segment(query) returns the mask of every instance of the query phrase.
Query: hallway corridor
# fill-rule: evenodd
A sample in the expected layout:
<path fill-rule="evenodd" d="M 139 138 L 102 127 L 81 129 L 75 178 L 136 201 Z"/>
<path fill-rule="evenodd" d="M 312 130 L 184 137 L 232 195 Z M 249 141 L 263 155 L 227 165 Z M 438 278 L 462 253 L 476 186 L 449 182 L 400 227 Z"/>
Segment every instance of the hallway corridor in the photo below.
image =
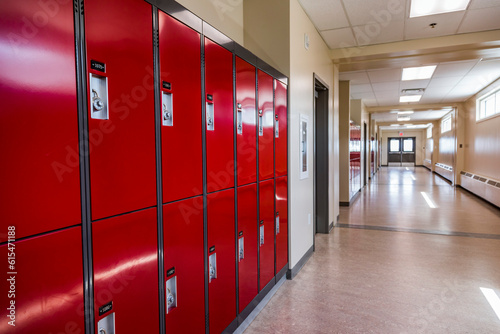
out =
<path fill-rule="evenodd" d="M 479 288 L 493 289 L 500 297 L 500 210 L 460 188 L 454 188 L 438 176 L 423 168 L 383 167 L 374 177 L 351 207 L 342 207 L 339 224 L 329 235 L 316 235 L 315 252 L 293 281 L 286 281 L 245 332 L 247 334 L 280 333 L 500 333 L 500 310 L 498 317 Z"/>

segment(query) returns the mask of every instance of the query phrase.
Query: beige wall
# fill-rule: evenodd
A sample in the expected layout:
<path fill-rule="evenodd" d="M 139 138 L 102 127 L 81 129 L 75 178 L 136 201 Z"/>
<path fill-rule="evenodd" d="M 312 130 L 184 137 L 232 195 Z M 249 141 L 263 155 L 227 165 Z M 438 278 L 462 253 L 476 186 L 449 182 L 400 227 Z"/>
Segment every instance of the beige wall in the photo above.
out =
<path fill-rule="evenodd" d="M 241 45 L 244 43 L 244 35 L 243 0 L 178 0 L 176 1 L 198 16 Z"/>
<path fill-rule="evenodd" d="M 452 121 L 452 126 L 451 131 L 441 133 L 441 122 L 438 123 L 439 133 L 439 147 L 438 156 L 435 162 L 444 164 L 448 166 L 454 167 L 455 163 L 456 135 L 456 123 L 455 112 L 452 112 L 447 115 L 442 118 L 444 118 L 451 115 Z"/>
<path fill-rule="evenodd" d="M 382 162 L 381 160 L 382 165 L 387 165 L 388 156 L 387 155 L 388 146 L 388 142 L 387 138 L 392 137 L 400 137 L 398 132 L 402 132 L 405 134 L 401 138 L 410 137 L 416 137 L 415 141 L 416 141 L 415 145 L 416 155 L 415 160 L 416 158 L 416 165 L 423 165 L 424 151 L 423 147 L 425 147 L 426 143 L 426 133 L 422 130 L 400 130 L 398 131 L 381 131 L 382 141 L 381 154 Z"/>
<path fill-rule="evenodd" d="M 310 165 L 309 178 L 300 180 L 299 157 L 300 146 L 299 139 L 299 121 L 300 115 L 307 115 L 309 119 L 309 133 L 313 135 L 314 113 L 314 74 L 321 78 L 329 87 L 329 119 L 335 120 L 333 105 L 334 84 L 333 80 L 334 68 L 328 53 L 328 48 L 303 10 L 297 0 L 290 0 L 290 26 L 290 51 L 289 122 L 289 173 L 290 195 L 289 201 L 290 213 L 290 266 L 293 267 L 313 245 L 314 185 L 314 155 L 313 148 L 314 140 L 308 140 L 308 148 Z M 304 33 L 309 34 L 310 44 L 309 51 L 304 48 Z M 338 213 L 334 206 L 330 213 L 330 222 L 334 222 Z M 330 169 L 329 179 L 335 180 L 334 172 L 337 168 L 334 164 Z M 331 145 L 329 161 L 335 160 L 335 156 L 333 142 Z M 331 122 L 328 127 L 336 127 Z M 335 192 L 331 188 L 328 192 Z"/>
<path fill-rule="evenodd" d="M 253 0 L 248 0 L 244 2 L 244 44 L 245 48 L 251 51 L 260 58 L 265 61 L 288 77 L 290 77 L 290 0 L 283 1 Z"/>
<path fill-rule="evenodd" d="M 464 149 L 465 153 L 464 162 L 464 169 L 469 172 L 498 180 L 500 180 L 500 115 L 483 121 L 476 122 L 476 99 L 492 90 L 500 87 L 500 79 L 464 103 L 465 130 L 464 139 Z"/>

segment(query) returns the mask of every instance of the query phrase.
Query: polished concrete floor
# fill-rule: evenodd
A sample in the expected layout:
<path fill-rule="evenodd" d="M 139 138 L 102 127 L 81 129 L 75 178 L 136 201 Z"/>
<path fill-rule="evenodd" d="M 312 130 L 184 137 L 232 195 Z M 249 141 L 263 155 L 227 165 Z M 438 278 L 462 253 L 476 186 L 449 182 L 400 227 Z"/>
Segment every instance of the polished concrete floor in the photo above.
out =
<path fill-rule="evenodd" d="M 381 168 L 351 207 L 341 208 L 339 225 L 328 235 L 317 235 L 315 241 L 316 251 L 294 280 L 286 281 L 244 333 L 437 333 L 500 333 L 500 320 L 479 288 L 493 289 L 500 297 L 500 210 L 459 188 L 454 188 L 438 176 L 423 168 Z M 428 205 L 422 193 L 431 201 Z"/>

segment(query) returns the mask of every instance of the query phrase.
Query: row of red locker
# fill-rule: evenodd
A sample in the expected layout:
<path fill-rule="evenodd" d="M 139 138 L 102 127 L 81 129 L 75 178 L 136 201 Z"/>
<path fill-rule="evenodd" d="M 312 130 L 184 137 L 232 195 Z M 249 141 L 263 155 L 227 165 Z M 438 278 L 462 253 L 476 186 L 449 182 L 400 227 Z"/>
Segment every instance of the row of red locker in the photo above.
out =
<path fill-rule="evenodd" d="M 260 214 L 257 213 L 257 184 L 239 187 L 237 191 L 237 252 L 235 252 L 234 208 L 235 190 L 231 189 L 207 195 L 209 285 L 208 289 L 209 333 L 222 333 L 257 295 L 287 263 L 287 177 L 276 178 L 276 194 L 274 180 L 263 181 L 259 186 Z M 93 224 L 93 288 L 95 333 L 159 333 L 157 226 L 157 211 L 152 208 L 100 221 Z M 14 251 L 18 266 L 6 278 L 15 277 L 9 291 L 15 294 L 9 300 L 14 301 L 12 309 L 2 308 L 1 333 L 84 333 L 84 312 L 81 227 L 72 228 L 16 242 Z M 205 286 L 203 197 L 195 197 L 163 206 L 165 289 L 166 309 L 165 320 L 167 333 L 205 333 Z M 1 254 L 8 254 L 9 244 L 0 245 Z M 238 282 L 234 279 L 238 270 Z M 240 302 L 236 306 L 236 296 Z"/>
<path fill-rule="evenodd" d="M 20 2 L 11 0 L 2 2 L 0 10 L 6 17 L 1 23 L 2 36 L 7 36 L 1 58 L 4 69 L 0 75 L 2 107 L 0 129 L 3 159 L 9 163 L 0 164 L 2 179 L 2 224 L 23 222 L 17 232 L 19 238 L 75 225 L 81 223 L 80 163 L 79 154 L 88 155 L 89 165 L 91 216 L 92 221 L 155 206 L 157 202 L 154 99 L 152 7 L 141 0 L 85 1 L 85 25 L 87 58 L 88 128 L 82 141 L 78 136 L 77 96 L 72 4 L 53 1 L 57 8 L 42 28 L 37 28 L 35 19 L 43 12 L 36 0 Z M 237 160 L 237 186 L 287 175 L 287 89 L 285 84 L 240 58 L 235 58 L 236 83 L 236 102 L 233 97 L 233 53 L 160 11 L 159 16 L 159 58 L 162 114 L 161 118 L 162 204 L 201 195 L 203 191 L 203 132 L 206 127 L 206 185 L 208 193 L 235 187 L 234 161 Z M 234 118 L 236 118 L 236 158 L 234 152 Z M 7 239 L 3 228 L 0 232 L 0 243 Z M 204 76 L 205 95 L 202 100 L 202 72 Z M 206 108 L 206 120 L 202 120 L 202 107 Z M 33 35 L 31 39 L 22 37 L 29 32 Z"/>
<path fill-rule="evenodd" d="M 87 57 L 88 128 L 83 139 L 78 136 L 77 97 L 72 3 L 60 0 L 34 1 L 4 1 L 0 6 L 5 18 L 0 24 L 5 48 L 0 60 L 7 65 L 1 76 L 1 97 L 5 107 L 1 113 L 0 132 L 3 155 L 8 164 L 2 164 L 2 228 L 0 242 L 6 242 L 8 226 L 16 226 L 16 238 L 24 238 L 60 229 L 64 230 L 34 237 L 16 243 L 17 264 L 23 273 L 17 280 L 17 327 L 1 323 L 0 328 L 17 332 L 80 332 L 84 318 L 82 268 L 81 215 L 80 167 L 79 155 L 88 155 L 90 183 L 95 323 L 113 321 L 121 333 L 158 332 L 158 292 L 156 175 L 152 7 L 140 0 L 85 1 L 85 30 Z M 159 11 L 160 84 L 161 88 L 162 203 L 175 202 L 163 206 L 166 283 L 179 280 L 179 304 L 165 320 L 171 331 L 198 332 L 205 323 L 204 286 L 203 227 L 203 149 L 206 153 L 207 224 L 209 257 L 218 263 L 217 278 L 209 284 L 210 333 L 221 332 L 236 315 L 236 285 L 239 292 L 239 313 L 287 262 L 286 155 L 286 86 L 236 56 L 234 64 L 232 53 L 167 15 Z M 238 245 L 242 243 L 245 257 L 238 262 L 239 282 L 235 282 L 236 265 L 234 201 L 235 193 L 238 197 Z M 233 65 L 236 73 L 236 121 L 233 114 Z M 202 74 L 203 63 L 205 95 L 201 100 Z M 233 170 L 235 157 L 238 161 L 236 183 Z M 202 103 L 206 111 L 207 120 L 202 120 Z M 206 126 L 205 149 L 201 139 Z M 184 261 L 171 265 L 170 258 Z"/>

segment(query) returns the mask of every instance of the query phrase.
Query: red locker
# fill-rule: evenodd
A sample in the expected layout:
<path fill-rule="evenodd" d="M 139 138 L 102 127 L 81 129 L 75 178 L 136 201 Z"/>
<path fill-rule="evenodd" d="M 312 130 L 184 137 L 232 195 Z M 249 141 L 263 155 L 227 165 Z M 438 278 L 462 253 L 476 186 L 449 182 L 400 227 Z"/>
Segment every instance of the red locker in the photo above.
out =
<path fill-rule="evenodd" d="M 273 85 L 273 78 L 260 70 L 258 72 L 258 122 L 259 144 L 259 180 L 265 180 L 274 177 L 274 108 Z"/>
<path fill-rule="evenodd" d="M 0 62 L 2 69 L 0 73 L 0 149 L 2 155 L 0 187 L 1 191 L 0 218 L 0 242 L 7 242 L 7 226 L 15 224 L 17 239 L 81 223 L 77 103 L 76 92 L 73 8 L 71 1 L 64 4 L 53 3 L 51 7 L 37 0 L 20 1 L 0 1 L 0 35 L 2 39 Z"/>
<path fill-rule="evenodd" d="M 233 113 L 233 76 L 232 53 L 205 37 L 205 84 L 206 94 L 205 98 L 206 108 L 206 118 L 205 122 L 206 128 L 207 191 L 212 192 L 229 188 L 234 186 L 234 126 L 233 122 L 234 118 Z"/>
<path fill-rule="evenodd" d="M 203 333 L 205 329 L 204 260 L 203 207 L 203 197 L 189 199 L 168 204 L 163 206 L 164 246 L 164 256 L 166 303 L 165 308 L 166 333 Z"/>
<path fill-rule="evenodd" d="M 252 184 L 238 188 L 238 250 L 239 294 L 239 312 L 243 311 L 248 304 L 255 298 L 258 292 L 258 237 L 257 228 L 258 224 L 257 207 L 257 184 Z"/>
<path fill-rule="evenodd" d="M 259 222 L 260 268 L 260 285 L 259 290 L 262 290 L 271 280 L 274 276 L 275 262 L 275 241 L 274 234 L 275 236 L 274 197 L 274 179 L 264 181 L 259 183 L 259 201 L 260 207 L 259 218 Z"/>
<path fill-rule="evenodd" d="M 17 333 L 29 334 L 50 333 L 84 333 L 84 313 L 81 227 L 75 227 L 65 230 L 19 241 L 14 243 L 15 262 L 10 270 L 7 263 L 9 251 L 8 243 L 0 246 L 0 253 L 6 261 L 0 276 L 2 289 L 2 305 L 0 313 L 0 332 L 4 334 Z M 14 319 L 9 317 L 15 311 L 15 321 L 9 324 Z M 14 271 L 18 274 L 9 274 Z"/>
<path fill-rule="evenodd" d="M 276 227 L 276 274 L 288 263 L 288 219 L 287 184 L 287 176 L 276 178 L 276 207 L 275 218 L 277 226 Z"/>
<path fill-rule="evenodd" d="M 287 175 L 287 86 L 278 80 L 275 80 L 275 107 L 276 111 L 275 116 L 275 124 L 277 124 L 278 131 L 275 131 L 275 146 L 276 150 L 275 161 L 275 167 L 276 177 Z"/>
<path fill-rule="evenodd" d="M 164 203 L 199 195 L 202 193 L 202 124 L 201 77 L 201 57 L 200 34 L 181 23 L 163 12 L 159 11 L 159 38 L 161 81 L 162 121 L 162 153 L 163 199 Z"/>
<path fill-rule="evenodd" d="M 92 223 L 93 249 L 95 328 L 97 334 L 102 327 L 106 332 L 119 333 L 159 333 L 158 284 L 157 239 L 157 218 L 156 209 L 153 208 Z M 114 330 L 110 329 L 114 323 Z"/>
<path fill-rule="evenodd" d="M 256 76 L 255 67 L 238 57 L 236 57 L 236 92 L 237 114 L 237 174 L 238 186 L 256 182 L 256 172 L 257 168 L 256 163 L 256 86 Z"/>
<path fill-rule="evenodd" d="M 230 189 L 223 191 L 214 193 L 207 195 L 207 213 L 209 272 L 209 329 L 211 334 L 216 334 L 220 333 L 236 318 L 235 255 L 235 235 L 234 190 Z"/>
<path fill-rule="evenodd" d="M 99 219 L 156 205 L 155 136 L 152 23 L 152 6 L 143 1 L 129 0 L 85 0 L 85 18 L 88 78 L 90 169 L 92 220 Z"/>

